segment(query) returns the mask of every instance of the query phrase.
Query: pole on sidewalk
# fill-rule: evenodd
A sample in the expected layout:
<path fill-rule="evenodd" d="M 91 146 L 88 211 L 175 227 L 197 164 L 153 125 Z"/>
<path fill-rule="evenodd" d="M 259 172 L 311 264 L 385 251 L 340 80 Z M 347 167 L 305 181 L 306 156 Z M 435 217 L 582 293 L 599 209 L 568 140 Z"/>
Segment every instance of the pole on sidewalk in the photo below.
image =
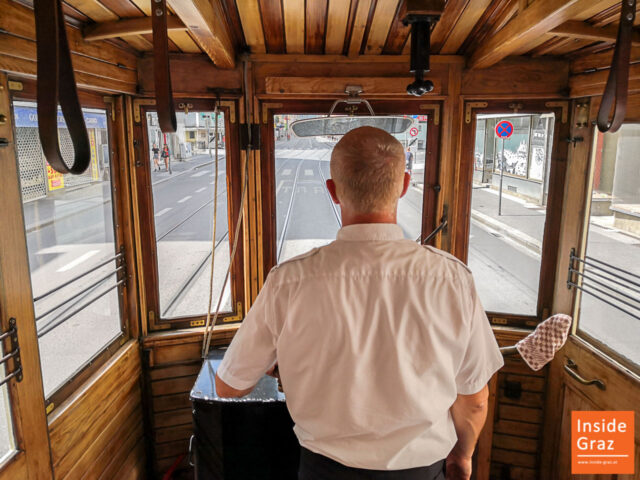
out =
<path fill-rule="evenodd" d="M 502 214 L 502 201 L 503 183 L 504 165 L 505 161 L 504 154 L 504 138 L 502 138 L 502 142 L 501 163 L 500 175 L 499 194 L 499 210 L 498 215 L 501 216 Z"/>

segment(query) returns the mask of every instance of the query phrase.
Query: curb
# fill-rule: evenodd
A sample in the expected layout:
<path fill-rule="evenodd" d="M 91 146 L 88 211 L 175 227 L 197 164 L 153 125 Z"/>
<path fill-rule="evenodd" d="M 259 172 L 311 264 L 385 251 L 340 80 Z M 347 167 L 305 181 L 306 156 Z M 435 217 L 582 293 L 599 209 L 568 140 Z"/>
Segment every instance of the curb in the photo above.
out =
<path fill-rule="evenodd" d="M 101 203 L 97 203 L 87 207 L 59 217 L 54 218 L 45 222 L 27 227 L 25 227 L 25 234 L 29 234 L 38 229 L 48 226 L 52 224 L 57 220 L 63 220 L 70 217 L 83 212 L 97 207 L 105 204 L 111 202 L 111 198 L 108 198 Z M 189 169 L 172 176 L 166 178 L 152 183 L 152 186 L 157 184 L 162 183 L 187 173 L 191 172 L 204 166 L 210 165 L 214 163 L 213 161 L 197 165 Z"/>
<path fill-rule="evenodd" d="M 537 255 L 541 255 L 541 242 L 534 238 L 517 230 L 502 222 L 498 221 L 491 217 L 472 209 L 471 214 L 471 218 L 476 221 L 502 234 L 517 243 L 526 248 L 532 253 Z"/>

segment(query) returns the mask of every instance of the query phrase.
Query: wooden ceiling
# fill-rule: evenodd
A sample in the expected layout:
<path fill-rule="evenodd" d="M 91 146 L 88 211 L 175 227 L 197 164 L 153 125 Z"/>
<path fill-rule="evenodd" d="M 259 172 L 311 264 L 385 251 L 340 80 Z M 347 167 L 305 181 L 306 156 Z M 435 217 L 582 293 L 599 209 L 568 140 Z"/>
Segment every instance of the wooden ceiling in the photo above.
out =
<path fill-rule="evenodd" d="M 220 67 L 233 67 L 237 53 L 249 49 L 252 53 L 283 54 L 391 55 L 406 54 L 409 50 L 409 30 L 401 21 L 406 11 L 405 0 L 168 0 L 169 7 L 175 16 L 170 33 L 170 49 L 175 52 L 194 53 L 204 52 Z M 552 56 L 579 56 L 610 49 L 615 41 L 621 0 L 448 0 L 444 14 L 432 32 L 432 52 L 443 54 L 461 54 L 467 56 L 470 67 L 485 67 L 509 55 Z M 151 14 L 151 0 L 64 0 L 65 12 L 69 20 L 84 27 L 85 36 L 105 31 L 122 35 L 115 40 L 143 53 L 152 49 L 152 41 L 148 25 L 142 18 Z M 138 30 L 132 22 L 117 22 L 123 19 L 138 19 Z M 640 30 L 636 35 L 636 45 L 640 45 Z M 636 25 L 640 25 L 640 4 Z M 114 29 L 120 23 L 121 30 Z"/>

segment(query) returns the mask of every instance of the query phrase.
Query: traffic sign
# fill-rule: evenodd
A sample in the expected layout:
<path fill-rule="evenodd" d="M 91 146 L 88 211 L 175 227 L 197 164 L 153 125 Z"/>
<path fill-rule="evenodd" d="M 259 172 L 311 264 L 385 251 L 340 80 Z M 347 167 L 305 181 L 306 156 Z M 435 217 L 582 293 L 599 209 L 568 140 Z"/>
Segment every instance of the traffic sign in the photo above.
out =
<path fill-rule="evenodd" d="M 412 127 L 409 131 L 410 135 L 413 136 L 417 136 L 419 132 L 418 128 L 414 127 Z"/>
<path fill-rule="evenodd" d="M 502 121 L 497 124 L 495 128 L 495 132 L 498 138 L 509 138 L 513 134 L 514 128 L 511 122 L 507 121 Z"/>

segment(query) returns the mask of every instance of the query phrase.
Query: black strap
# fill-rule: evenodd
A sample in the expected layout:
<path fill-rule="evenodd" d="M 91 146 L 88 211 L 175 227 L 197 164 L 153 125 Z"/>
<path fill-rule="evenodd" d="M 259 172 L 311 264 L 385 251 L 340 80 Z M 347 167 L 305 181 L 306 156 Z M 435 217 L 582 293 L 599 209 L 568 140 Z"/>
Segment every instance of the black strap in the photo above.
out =
<path fill-rule="evenodd" d="M 37 105 L 40 142 L 45 156 L 51 167 L 60 173 L 82 174 L 87 168 L 91 160 L 90 144 L 81 107 L 79 102 L 60 0 L 34 0 L 37 47 Z M 64 161 L 59 148 L 57 120 L 59 103 L 74 147 L 74 162 L 70 167 Z"/>
<path fill-rule="evenodd" d="M 161 130 L 165 133 L 171 133 L 176 131 L 177 124 L 172 93 L 168 45 L 167 14 L 166 0 L 152 0 L 152 18 L 153 40 L 154 70 L 156 102 L 159 123 Z"/>
<path fill-rule="evenodd" d="M 628 90 L 630 56 L 633 30 L 636 8 L 636 0 L 622 0 L 622 7 L 617 39 L 609 75 L 603 95 L 597 118 L 598 129 L 602 132 L 616 132 L 623 123 L 626 113 Z M 609 122 L 609 114 L 615 104 L 613 119 Z"/>

